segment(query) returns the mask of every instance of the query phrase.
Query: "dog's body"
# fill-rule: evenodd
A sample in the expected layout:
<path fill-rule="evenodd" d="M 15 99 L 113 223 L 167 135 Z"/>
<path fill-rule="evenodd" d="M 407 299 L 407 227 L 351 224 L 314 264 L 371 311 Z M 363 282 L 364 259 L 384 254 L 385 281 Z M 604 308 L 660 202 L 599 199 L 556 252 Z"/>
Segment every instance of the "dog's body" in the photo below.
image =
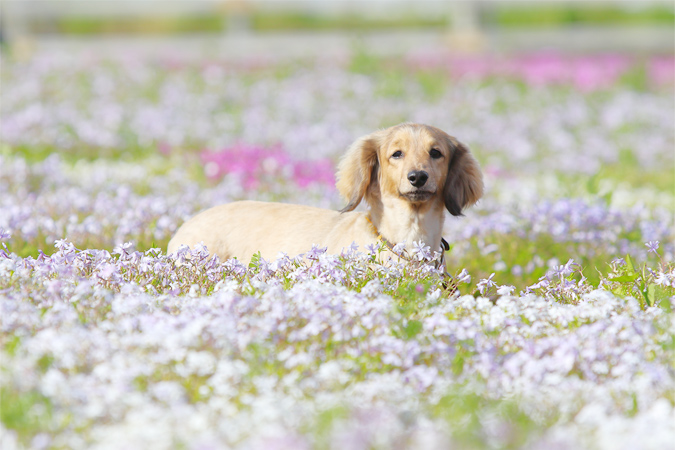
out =
<path fill-rule="evenodd" d="M 197 215 L 181 228 L 170 244 L 169 251 L 177 248 L 176 241 L 192 244 L 203 241 L 211 253 L 218 254 L 220 258 L 233 257 L 246 261 L 258 251 L 264 259 L 274 259 L 280 251 L 294 256 L 311 249 L 312 244 L 328 248 L 328 253 L 338 253 L 354 241 L 363 249 L 365 245 L 377 241 L 371 233 L 360 233 L 355 231 L 369 229 L 364 213 L 352 212 L 343 213 L 309 206 L 251 201 L 240 201 L 211 208 Z M 213 231 L 204 233 L 205 229 Z"/>
<path fill-rule="evenodd" d="M 258 251 L 264 259 L 273 260 L 281 251 L 293 256 L 310 250 L 313 244 L 327 248 L 329 253 L 338 253 L 355 242 L 362 251 L 366 245 L 377 243 L 379 235 L 391 243 L 404 242 L 407 246 L 420 240 L 435 250 L 440 248 L 445 208 L 453 215 L 460 215 L 463 208 L 474 203 L 482 196 L 483 184 L 479 166 L 466 147 L 439 129 L 420 124 L 403 124 L 362 137 L 352 144 L 339 165 L 337 189 L 350 202 L 341 212 L 299 205 L 244 201 L 214 207 L 199 214 L 184 224 L 169 243 L 168 252 L 175 252 L 183 243 L 192 246 L 202 241 L 211 253 L 216 254 L 223 260 L 234 257 L 246 262 Z M 371 209 L 367 212 L 353 211 L 364 197 Z"/>

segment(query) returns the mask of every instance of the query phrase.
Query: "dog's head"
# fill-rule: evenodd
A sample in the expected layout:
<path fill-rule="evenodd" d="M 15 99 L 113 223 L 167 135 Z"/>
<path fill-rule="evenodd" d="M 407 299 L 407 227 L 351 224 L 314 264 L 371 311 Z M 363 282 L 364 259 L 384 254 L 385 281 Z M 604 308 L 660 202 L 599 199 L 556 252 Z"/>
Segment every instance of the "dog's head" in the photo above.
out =
<path fill-rule="evenodd" d="M 438 128 L 419 124 L 404 123 L 360 138 L 351 145 L 339 165 L 337 177 L 337 189 L 349 203 L 341 212 L 352 211 L 364 197 L 371 206 L 387 198 L 397 198 L 419 207 L 441 200 L 452 215 L 461 215 L 464 208 L 477 202 L 483 194 L 483 180 L 479 165 L 465 146 Z"/>

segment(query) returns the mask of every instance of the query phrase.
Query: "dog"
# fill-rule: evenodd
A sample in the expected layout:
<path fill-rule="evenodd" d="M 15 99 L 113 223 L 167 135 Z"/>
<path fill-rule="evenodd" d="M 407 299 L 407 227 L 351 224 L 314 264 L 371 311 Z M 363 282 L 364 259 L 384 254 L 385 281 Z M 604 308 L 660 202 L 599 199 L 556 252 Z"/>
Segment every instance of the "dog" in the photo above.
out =
<path fill-rule="evenodd" d="M 233 257 L 248 263 L 257 252 L 266 260 L 273 260 L 282 252 L 292 256 L 307 252 L 315 245 L 326 247 L 328 253 L 337 254 L 354 243 L 361 249 L 381 241 L 387 244 L 388 250 L 394 252 L 393 243 L 404 243 L 408 249 L 415 241 L 421 241 L 433 250 L 441 247 L 445 209 L 455 216 L 461 216 L 463 209 L 474 204 L 482 197 L 484 186 L 480 166 L 467 147 L 438 128 L 414 123 L 404 123 L 361 137 L 350 145 L 338 166 L 336 188 L 348 203 L 342 210 L 336 211 L 301 205 L 252 201 L 240 201 L 214 207 L 200 213 L 182 225 L 168 244 L 168 253 L 176 252 L 181 245 L 193 246 L 202 241 L 211 254 L 217 254 L 222 261 Z M 366 212 L 354 211 L 364 198 L 369 208 Z"/>

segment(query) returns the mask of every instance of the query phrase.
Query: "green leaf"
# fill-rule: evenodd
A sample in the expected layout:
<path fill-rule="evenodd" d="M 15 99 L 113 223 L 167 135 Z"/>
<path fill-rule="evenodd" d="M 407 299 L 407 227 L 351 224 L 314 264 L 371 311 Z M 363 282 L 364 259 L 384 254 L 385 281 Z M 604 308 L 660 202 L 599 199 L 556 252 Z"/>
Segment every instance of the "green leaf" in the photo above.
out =
<path fill-rule="evenodd" d="M 5 345 L 5 350 L 10 356 L 14 356 L 19 345 L 21 341 L 20 337 L 15 335 L 10 338 L 7 341 Z"/>
<path fill-rule="evenodd" d="M 466 350 L 459 349 L 455 355 L 451 363 L 451 369 L 454 375 L 460 375 L 463 371 L 465 364 L 466 360 L 471 356 Z"/>
<path fill-rule="evenodd" d="M 626 265 L 629 273 L 634 273 L 635 271 L 633 263 L 631 258 L 630 255 L 627 254 L 625 258 Z"/>
<path fill-rule="evenodd" d="M 40 372 L 44 374 L 49 368 L 52 364 L 55 359 L 53 356 L 45 354 L 45 355 L 41 356 L 37 361 L 37 367 L 39 368 Z"/>
<path fill-rule="evenodd" d="M 261 256 L 260 252 L 256 252 L 251 258 L 251 260 L 248 266 L 251 269 L 253 269 L 257 267 L 262 257 Z"/>
<path fill-rule="evenodd" d="M 316 419 L 316 423 L 312 430 L 319 438 L 321 443 L 327 443 L 330 437 L 330 433 L 333 429 L 336 423 L 349 417 L 349 411 L 343 406 L 337 406 L 320 412 Z M 328 449 L 329 445 L 319 447 Z"/>
<path fill-rule="evenodd" d="M 595 174 L 587 179 L 586 186 L 586 190 L 591 194 L 597 194 L 598 192 L 598 174 Z"/>
<path fill-rule="evenodd" d="M 610 276 L 608 280 L 622 283 L 629 282 L 633 282 L 637 280 L 638 279 L 638 275 L 636 273 L 632 272 L 628 272 L 628 273 L 614 277 Z"/>
<path fill-rule="evenodd" d="M 654 306 L 656 298 L 656 285 L 652 282 L 643 293 L 644 296 L 648 306 Z"/>
<path fill-rule="evenodd" d="M 20 439 L 28 439 L 38 433 L 46 431 L 52 414 L 52 406 L 49 399 L 36 390 L 24 392 L 18 390 L 4 387 L 0 389 L 0 420 L 6 428 L 16 431 Z"/>
<path fill-rule="evenodd" d="M 613 197 L 613 193 L 614 192 L 610 191 L 601 196 L 601 197 L 607 205 L 610 205 Z"/>
<path fill-rule="evenodd" d="M 421 321 L 415 320 L 409 320 L 407 324 L 403 330 L 403 338 L 406 340 L 410 340 L 422 331 L 423 325 Z"/>
<path fill-rule="evenodd" d="M 621 288 L 615 288 L 610 291 L 617 296 L 621 296 L 625 294 Z"/>

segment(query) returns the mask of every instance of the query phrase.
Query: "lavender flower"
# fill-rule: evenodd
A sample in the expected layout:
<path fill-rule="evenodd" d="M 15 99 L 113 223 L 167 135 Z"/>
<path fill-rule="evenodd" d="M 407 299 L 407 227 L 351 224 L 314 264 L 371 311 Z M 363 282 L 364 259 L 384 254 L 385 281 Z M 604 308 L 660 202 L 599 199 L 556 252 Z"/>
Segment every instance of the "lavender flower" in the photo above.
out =
<path fill-rule="evenodd" d="M 467 284 L 471 282 L 471 276 L 465 268 L 457 275 L 457 278 L 458 282 L 463 283 L 467 283 Z"/>
<path fill-rule="evenodd" d="M 648 252 L 658 255 L 658 253 L 657 251 L 659 247 L 659 241 L 650 241 L 644 244 L 648 247 Z"/>
<path fill-rule="evenodd" d="M 413 242 L 413 246 L 412 253 L 414 258 L 418 261 L 427 261 L 431 259 L 432 255 L 430 251 L 430 247 L 422 241 Z"/>
<path fill-rule="evenodd" d="M 477 287 L 481 295 L 484 295 L 489 292 L 491 288 L 497 286 L 497 284 L 491 280 L 495 277 L 495 273 L 493 273 L 486 279 L 481 279 L 477 285 Z"/>
<path fill-rule="evenodd" d="M 401 242 L 394 245 L 392 250 L 395 254 L 400 255 L 401 255 L 405 254 L 406 248 L 406 247 L 405 243 Z"/>

